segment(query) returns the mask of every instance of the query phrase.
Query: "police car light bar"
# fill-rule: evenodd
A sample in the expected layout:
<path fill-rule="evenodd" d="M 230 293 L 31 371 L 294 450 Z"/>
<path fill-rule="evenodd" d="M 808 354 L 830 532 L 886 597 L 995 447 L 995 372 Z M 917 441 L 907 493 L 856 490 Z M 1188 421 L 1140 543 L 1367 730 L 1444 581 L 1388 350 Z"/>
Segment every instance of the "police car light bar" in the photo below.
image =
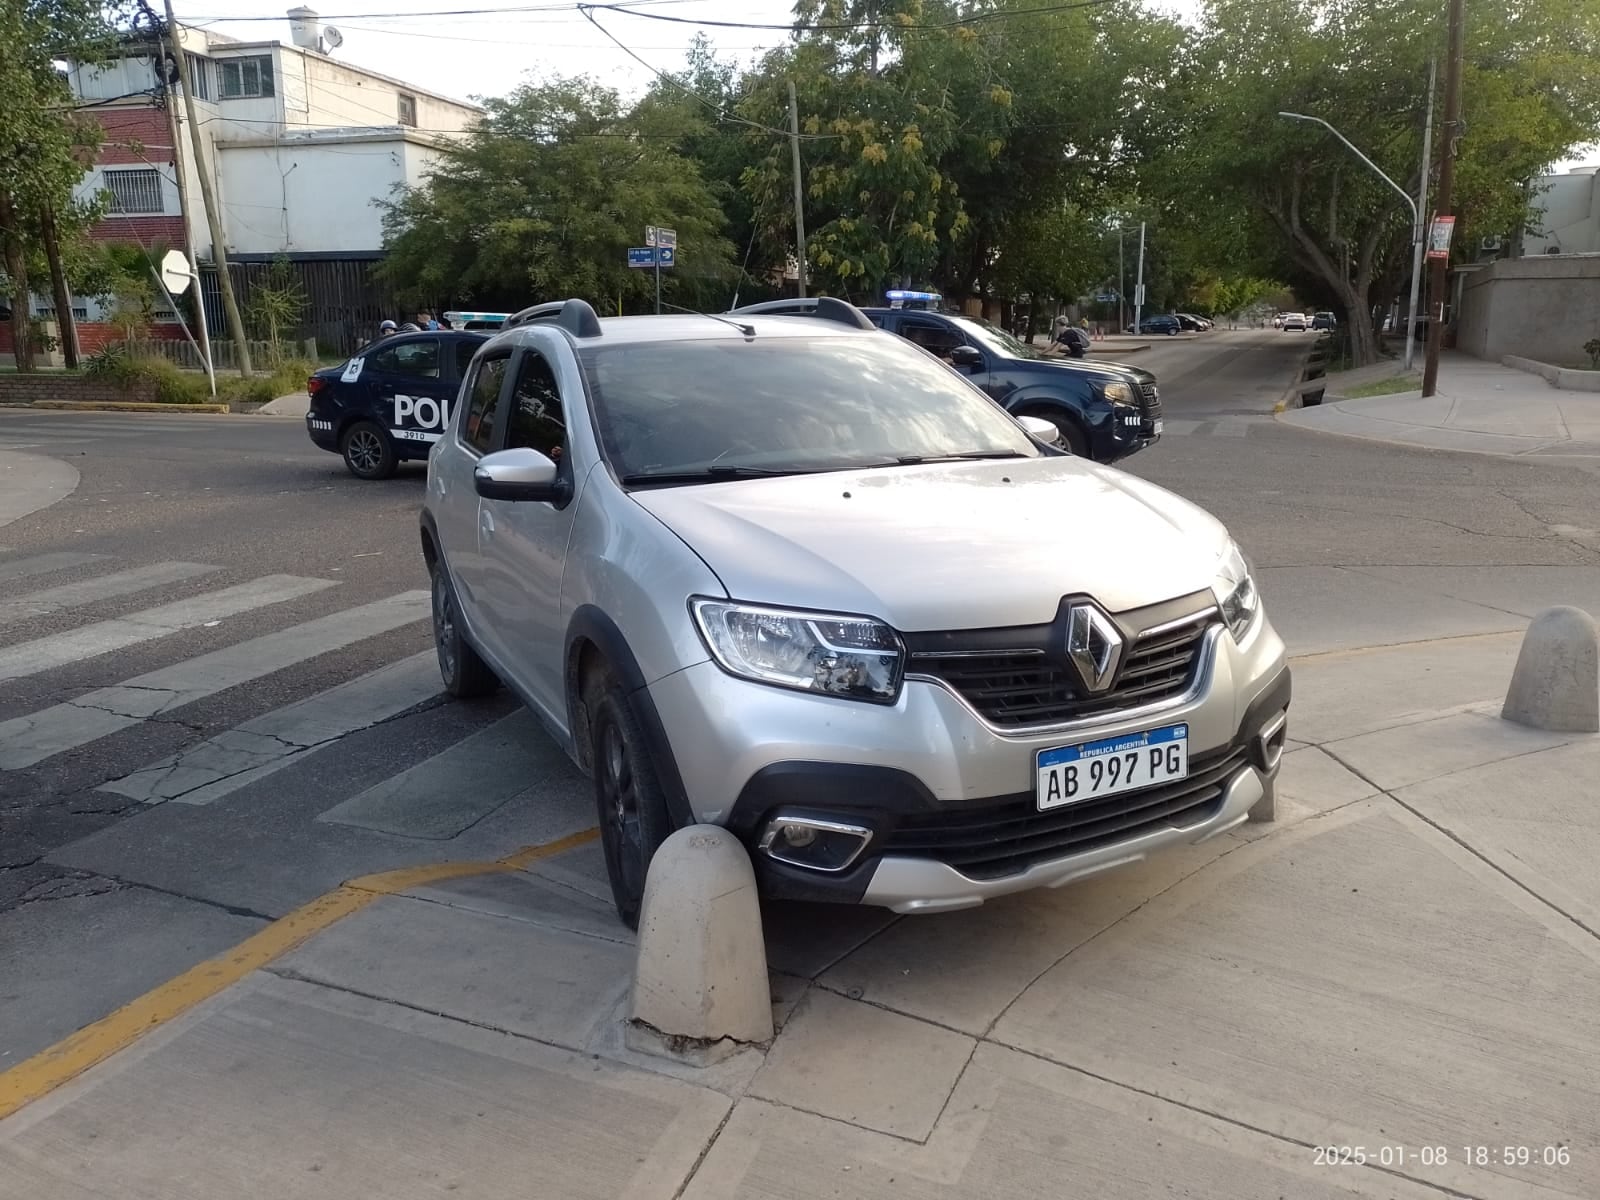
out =
<path fill-rule="evenodd" d="M 902 290 L 891 290 L 886 293 L 887 299 L 892 302 L 901 301 L 911 301 L 934 302 L 942 300 L 942 295 L 938 293 Z"/>
<path fill-rule="evenodd" d="M 443 317 L 453 325 L 460 323 L 484 323 L 503 324 L 512 314 L 504 313 L 476 312 L 446 311 Z"/>

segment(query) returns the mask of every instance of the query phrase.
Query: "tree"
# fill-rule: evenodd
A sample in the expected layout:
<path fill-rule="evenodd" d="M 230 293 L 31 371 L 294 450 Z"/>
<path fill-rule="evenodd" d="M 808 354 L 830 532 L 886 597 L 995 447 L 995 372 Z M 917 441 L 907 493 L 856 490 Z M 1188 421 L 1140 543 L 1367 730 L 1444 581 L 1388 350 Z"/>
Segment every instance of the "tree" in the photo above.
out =
<path fill-rule="evenodd" d="M 268 343 L 269 366 L 275 368 L 283 364 L 282 339 L 285 334 L 299 324 L 308 305 L 308 297 L 287 258 L 279 256 L 261 278 L 252 281 L 249 300 L 245 307 L 245 318 L 254 331 Z"/>
<path fill-rule="evenodd" d="M 36 248 L 47 261 L 57 312 L 70 351 L 73 346 L 71 309 L 61 257 L 62 215 L 70 211 L 72 187 L 83 173 L 83 163 L 100 141 L 97 127 L 75 112 L 72 93 L 56 64 L 63 58 L 86 64 L 104 59 L 114 43 L 115 8 L 90 0 L 0 0 L 0 25 L 8 31 L 0 46 L 0 201 L 0 247 L 12 301 L 12 327 L 18 370 L 32 370 L 32 333 L 28 317 L 31 291 L 28 256 Z"/>
<path fill-rule="evenodd" d="M 1283 109 L 1326 118 L 1411 194 L 1416 194 L 1428 61 L 1444 50 L 1443 11 L 1425 0 L 1323 0 L 1263 7 L 1245 0 L 1208 0 L 1202 26 L 1157 106 L 1170 151 L 1153 156 L 1143 181 L 1169 205 L 1201 211 L 1212 228 L 1228 223 L 1240 248 L 1231 266 L 1249 273 L 1280 277 L 1305 297 L 1344 310 L 1357 362 L 1371 362 L 1378 354 L 1372 307 L 1396 295 L 1409 275 L 1411 214 L 1387 186 L 1322 129 L 1276 116 Z M 1503 233 L 1525 221 L 1524 181 L 1600 131 L 1600 8 L 1557 0 L 1528 0 L 1469 22 L 1463 132 L 1457 176 L 1458 247 L 1478 231 Z"/>
<path fill-rule="evenodd" d="M 717 280 L 721 289 L 733 283 L 732 247 L 722 235 L 724 217 L 695 163 L 674 153 L 665 141 L 645 137 L 614 91 L 585 79 L 565 79 L 523 86 L 506 98 L 488 101 L 485 122 L 416 188 L 406 189 L 385 206 L 385 274 L 405 299 L 431 302 L 441 297 L 514 309 L 538 300 L 579 296 L 607 311 L 616 305 L 644 307 L 653 295 L 653 280 L 626 265 L 627 248 L 641 243 L 647 224 L 669 224 L 679 232 L 678 268 L 663 273 L 666 293 L 677 296 L 698 280 Z"/>

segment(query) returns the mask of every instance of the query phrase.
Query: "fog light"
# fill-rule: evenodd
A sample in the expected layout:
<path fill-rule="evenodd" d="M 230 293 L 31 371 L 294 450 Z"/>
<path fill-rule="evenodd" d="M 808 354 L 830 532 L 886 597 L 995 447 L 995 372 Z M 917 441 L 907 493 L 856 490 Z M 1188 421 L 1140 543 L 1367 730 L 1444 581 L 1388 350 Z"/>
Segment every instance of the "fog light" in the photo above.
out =
<path fill-rule="evenodd" d="M 872 831 L 869 827 L 824 819 L 792 815 L 779 815 L 768 822 L 758 842 L 759 849 L 770 858 L 787 864 L 825 872 L 843 871 L 855 862 L 871 839 Z"/>

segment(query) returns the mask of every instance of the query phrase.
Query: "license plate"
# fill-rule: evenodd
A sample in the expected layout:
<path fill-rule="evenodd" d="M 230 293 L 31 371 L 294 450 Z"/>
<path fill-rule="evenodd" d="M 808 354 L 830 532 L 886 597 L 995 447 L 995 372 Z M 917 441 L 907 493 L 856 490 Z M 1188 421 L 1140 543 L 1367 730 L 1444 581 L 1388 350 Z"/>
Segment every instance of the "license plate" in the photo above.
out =
<path fill-rule="evenodd" d="M 1037 806 L 1040 811 L 1182 780 L 1187 777 L 1187 725 L 1178 725 L 1037 752 L 1036 759 Z"/>
<path fill-rule="evenodd" d="M 1162 434 L 1164 427 L 1164 420 L 1158 418 L 1153 425 L 1153 432 L 1158 436 Z"/>

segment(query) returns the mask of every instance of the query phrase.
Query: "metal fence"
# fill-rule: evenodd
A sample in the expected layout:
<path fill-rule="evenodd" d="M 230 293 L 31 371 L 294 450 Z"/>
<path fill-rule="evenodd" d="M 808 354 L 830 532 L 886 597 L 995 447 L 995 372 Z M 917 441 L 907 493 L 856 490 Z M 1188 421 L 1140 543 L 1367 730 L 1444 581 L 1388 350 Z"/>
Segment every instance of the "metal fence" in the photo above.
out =
<path fill-rule="evenodd" d="M 188 340 L 140 339 L 124 342 L 130 356 L 141 358 L 164 358 L 185 369 L 203 370 L 204 365 L 194 346 Z M 318 342 L 314 337 L 301 340 L 278 343 L 275 356 L 273 345 L 265 341 L 250 341 L 248 345 L 253 367 L 259 370 L 269 366 L 272 362 L 294 359 L 318 360 Z M 238 361 L 235 342 L 225 339 L 213 339 L 210 343 L 215 370 L 237 369 Z"/>

